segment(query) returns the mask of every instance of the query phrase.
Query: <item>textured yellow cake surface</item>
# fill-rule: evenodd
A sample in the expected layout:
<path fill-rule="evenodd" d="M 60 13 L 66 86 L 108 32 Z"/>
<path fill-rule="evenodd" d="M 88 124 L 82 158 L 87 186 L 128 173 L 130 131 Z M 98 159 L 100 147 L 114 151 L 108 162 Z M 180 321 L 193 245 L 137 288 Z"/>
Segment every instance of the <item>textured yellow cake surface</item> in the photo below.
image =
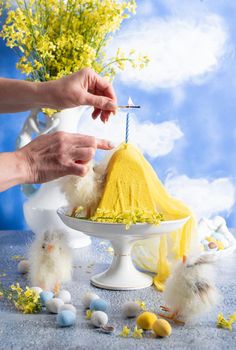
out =
<path fill-rule="evenodd" d="M 104 191 L 96 212 L 92 219 L 96 221 L 111 222 L 122 222 L 126 224 L 138 222 L 145 222 L 158 224 L 162 217 L 158 211 L 157 203 L 153 194 L 152 183 L 150 183 L 150 171 L 153 172 L 151 167 L 137 148 L 129 144 L 122 144 L 112 157 L 108 165 L 106 181 Z"/>
<path fill-rule="evenodd" d="M 160 240 L 157 267 L 158 265 L 158 275 L 154 278 L 154 282 L 159 290 L 163 290 L 165 281 L 169 275 L 170 271 L 170 267 L 167 258 L 168 249 L 171 249 L 176 258 L 184 258 L 188 253 L 195 223 L 191 211 L 180 201 L 174 198 L 168 193 L 150 164 L 144 157 L 138 148 L 130 144 L 122 144 L 113 155 L 108 164 L 107 173 L 104 191 L 95 214 L 91 219 L 95 221 L 123 223 L 127 225 L 138 222 L 145 222 L 153 224 L 159 224 L 161 220 L 173 220 L 190 217 L 186 224 L 179 230 L 171 233 L 171 247 L 167 246 L 166 236 L 162 236 Z"/>

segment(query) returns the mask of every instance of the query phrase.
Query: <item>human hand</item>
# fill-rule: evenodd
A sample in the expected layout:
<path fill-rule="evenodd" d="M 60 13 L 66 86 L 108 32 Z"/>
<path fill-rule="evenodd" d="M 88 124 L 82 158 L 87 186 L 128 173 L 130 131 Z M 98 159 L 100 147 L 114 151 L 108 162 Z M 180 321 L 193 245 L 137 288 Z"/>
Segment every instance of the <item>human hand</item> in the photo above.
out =
<path fill-rule="evenodd" d="M 45 83 L 42 83 L 48 92 L 46 90 L 46 95 L 53 96 L 48 105 L 49 108 L 58 109 L 70 108 L 82 105 L 90 105 L 94 107 L 94 110 L 91 116 L 95 119 L 100 115 L 101 120 L 104 122 L 108 121 L 109 117 L 112 112 L 115 113 L 117 108 L 116 104 L 117 102 L 116 96 L 111 84 L 106 79 L 101 77 L 90 68 L 85 68 L 80 71 L 53 81 L 49 81 Z"/>
<path fill-rule="evenodd" d="M 55 132 L 57 133 L 46 135 L 42 135 L 37 138 L 22 148 L 16 151 L 15 153 L 21 164 L 21 169 L 23 164 L 24 174 L 23 178 L 25 183 L 43 183 L 67 175 L 72 175 L 85 176 L 88 170 L 88 163 L 93 157 L 97 149 L 109 150 L 113 148 L 113 146 L 109 141 L 95 138 L 91 136 L 61 132 Z"/>

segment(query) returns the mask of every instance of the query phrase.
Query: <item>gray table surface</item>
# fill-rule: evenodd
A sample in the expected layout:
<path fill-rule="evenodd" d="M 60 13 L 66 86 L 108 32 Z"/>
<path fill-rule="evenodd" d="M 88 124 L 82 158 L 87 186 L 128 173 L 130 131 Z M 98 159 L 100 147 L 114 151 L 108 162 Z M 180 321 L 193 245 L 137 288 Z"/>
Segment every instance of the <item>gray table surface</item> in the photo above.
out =
<path fill-rule="evenodd" d="M 162 303 L 162 295 L 152 287 L 135 291 L 111 291 L 94 288 L 89 284 L 90 276 L 105 269 L 112 258 L 106 250 L 106 246 L 94 240 L 91 246 L 75 251 L 75 259 L 73 280 L 65 287 L 71 292 L 73 303 L 77 309 L 77 320 L 76 325 L 70 328 L 57 328 L 55 321 L 56 316 L 45 312 L 35 315 L 24 315 L 17 312 L 7 301 L 0 301 L 0 350 L 17 349 L 51 349 L 112 350 L 124 349 L 128 350 L 137 349 L 141 350 L 172 349 L 209 349 L 219 350 L 226 349 L 236 349 L 236 323 L 233 332 L 216 328 L 216 316 L 220 310 L 226 315 L 236 311 L 236 253 L 218 262 L 217 270 L 217 282 L 222 294 L 222 301 L 219 307 L 211 313 L 200 319 L 194 324 L 182 326 L 173 326 L 173 332 L 171 337 L 163 339 L 154 338 L 150 333 L 146 333 L 143 339 L 121 338 L 119 334 L 124 324 L 132 328 L 136 325 L 133 319 L 125 320 L 121 312 L 121 306 L 125 301 L 141 299 L 145 300 L 150 311 L 158 312 L 159 307 Z M 11 256 L 18 255 L 26 256 L 27 245 L 33 238 L 31 232 L 8 231 L 0 231 L 0 275 L 6 272 L 6 277 L 0 277 L 3 285 L 9 286 L 13 282 L 19 281 L 23 285 L 27 284 L 26 277 L 21 275 L 17 271 L 17 262 Z M 110 302 L 109 314 L 109 323 L 115 326 L 114 334 L 104 334 L 93 328 L 85 318 L 85 314 L 81 302 L 81 297 L 87 290 L 93 290 L 101 297 Z"/>

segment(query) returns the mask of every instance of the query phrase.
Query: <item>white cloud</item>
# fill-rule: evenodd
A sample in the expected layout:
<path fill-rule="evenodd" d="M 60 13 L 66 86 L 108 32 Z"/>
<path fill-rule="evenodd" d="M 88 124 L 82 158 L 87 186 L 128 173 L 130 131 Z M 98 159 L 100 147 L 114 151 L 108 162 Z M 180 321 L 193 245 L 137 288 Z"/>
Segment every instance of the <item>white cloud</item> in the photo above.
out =
<path fill-rule="evenodd" d="M 143 152 L 147 154 L 151 157 L 154 158 L 159 156 L 163 156 L 171 152 L 174 147 L 175 141 L 181 138 L 183 134 L 178 125 L 173 121 L 170 121 L 156 124 L 149 122 L 144 123 L 140 124 L 136 124 L 136 128 L 135 137 L 137 144 L 142 150 Z"/>
<path fill-rule="evenodd" d="M 143 89 L 151 90 L 157 88 L 166 88 L 175 87 L 191 80 L 195 80 L 200 84 L 203 78 L 218 67 L 220 61 L 227 51 L 227 43 L 228 35 L 226 27 L 221 17 L 214 15 L 203 15 L 197 18 L 190 17 L 182 18 L 173 16 L 162 19 L 157 17 L 142 21 L 134 20 L 120 32 L 120 35 L 115 38 L 109 49 L 109 53 L 114 51 L 119 47 L 128 53 L 132 47 L 142 54 L 147 54 L 151 60 L 147 67 L 142 70 L 138 71 L 130 67 L 118 75 L 121 81 L 129 85 L 135 85 Z"/>
<path fill-rule="evenodd" d="M 165 155 L 172 151 L 175 142 L 184 135 L 175 121 L 170 121 L 157 124 L 148 121 L 139 123 L 135 117 L 131 118 L 129 132 L 129 141 L 136 144 L 145 154 L 152 158 Z M 110 139 L 116 146 L 125 140 L 126 113 L 120 112 L 115 116 L 110 118 L 109 122 L 104 125 L 100 120 L 101 119 L 93 120 L 85 116 L 81 119 L 78 128 L 78 132 L 85 134 L 92 135 L 98 138 Z"/>
<path fill-rule="evenodd" d="M 177 198 L 182 200 L 193 210 L 195 214 L 198 218 L 203 217 L 210 217 L 216 214 L 223 212 L 229 213 L 233 206 L 235 202 L 235 188 L 232 182 L 229 178 L 219 178 L 212 181 L 202 178 L 196 179 L 190 178 L 185 175 L 176 176 L 168 176 L 165 182 L 165 186 L 170 193 Z"/>

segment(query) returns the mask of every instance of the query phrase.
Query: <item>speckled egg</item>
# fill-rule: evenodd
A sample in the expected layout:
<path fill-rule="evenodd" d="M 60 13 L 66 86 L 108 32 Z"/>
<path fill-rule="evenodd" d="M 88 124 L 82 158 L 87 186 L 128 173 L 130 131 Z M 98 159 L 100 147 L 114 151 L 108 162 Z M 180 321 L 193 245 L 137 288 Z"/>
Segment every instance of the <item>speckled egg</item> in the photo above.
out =
<path fill-rule="evenodd" d="M 46 306 L 47 310 L 51 313 L 53 313 L 57 314 L 59 312 L 59 308 L 64 304 L 64 301 L 61 299 L 57 298 L 53 298 L 46 302 Z"/>
<path fill-rule="evenodd" d="M 166 337 L 171 335 L 172 330 L 171 326 L 168 321 L 167 321 L 163 319 L 158 319 L 153 323 L 152 328 L 156 336 L 161 337 Z"/>
<path fill-rule="evenodd" d="M 75 313 L 76 315 L 76 308 L 71 304 L 64 304 L 60 306 L 58 312 L 60 312 L 64 310 L 69 310 Z"/>
<path fill-rule="evenodd" d="M 217 250 L 218 248 L 217 249 L 217 244 L 214 242 L 209 242 L 208 246 L 210 250 Z"/>
<path fill-rule="evenodd" d="M 19 273 L 24 274 L 28 273 L 29 271 L 29 261 L 27 260 L 21 260 L 18 264 L 17 268 Z"/>
<path fill-rule="evenodd" d="M 59 313 L 58 314 L 56 318 L 56 322 L 58 326 L 63 327 L 68 327 L 74 325 L 76 321 L 76 314 L 73 312 L 69 310 L 64 310 Z"/>
<path fill-rule="evenodd" d="M 40 300 L 43 306 L 45 306 L 48 301 L 53 298 L 54 294 L 50 291 L 42 291 L 40 294 Z"/>
<path fill-rule="evenodd" d="M 141 308 L 136 302 L 132 301 L 127 301 L 129 302 L 125 302 L 122 307 L 122 312 L 125 317 L 130 317 L 128 318 L 136 317 L 140 313 L 142 309 Z"/>
<path fill-rule="evenodd" d="M 101 299 L 97 299 L 93 300 L 90 304 L 90 310 L 93 311 L 104 311 L 104 312 L 106 311 L 108 307 L 108 303 L 105 300 Z"/>
<path fill-rule="evenodd" d="M 65 304 L 67 304 L 71 302 L 71 295 L 69 291 L 65 290 L 61 290 L 58 295 L 58 299 L 59 298 L 63 300 Z"/>
<path fill-rule="evenodd" d="M 148 330 L 152 329 L 152 327 L 154 323 L 158 318 L 157 318 L 156 314 L 155 314 L 151 312 L 145 311 L 137 317 L 136 322 L 137 326 L 142 329 L 144 330 Z"/>
<path fill-rule="evenodd" d="M 29 288 L 34 291 L 38 294 L 39 294 L 43 291 L 42 288 L 41 288 L 37 286 L 34 286 Z"/>
<path fill-rule="evenodd" d="M 100 298 L 99 297 L 97 294 L 96 294 L 92 292 L 88 292 L 84 294 L 82 298 L 82 304 L 83 304 L 85 308 L 89 308 L 92 301 Z"/>
<path fill-rule="evenodd" d="M 102 311 L 94 311 L 92 314 L 91 319 L 91 323 L 96 327 L 101 327 L 105 326 L 108 322 L 108 317 L 106 313 Z"/>

